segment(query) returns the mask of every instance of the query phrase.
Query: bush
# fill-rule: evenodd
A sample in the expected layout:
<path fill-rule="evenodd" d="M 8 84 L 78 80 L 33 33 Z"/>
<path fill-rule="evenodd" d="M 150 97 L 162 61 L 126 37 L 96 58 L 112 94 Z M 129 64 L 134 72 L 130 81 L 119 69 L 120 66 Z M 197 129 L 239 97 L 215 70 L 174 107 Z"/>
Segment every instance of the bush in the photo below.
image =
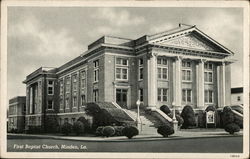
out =
<path fill-rule="evenodd" d="M 45 118 L 46 122 L 45 120 L 46 124 L 45 131 L 48 133 L 54 133 L 59 131 L 59 124 L 57 120 L 57 116 L 55 115 L 52 115 L 48 116 Z"/>
<path fill-rule="evenodd" d="M 178 122 L 178 126 L 180 126 L 184 123 L 184 119 L 179 115 L 176 115 L 176 118 Z"/>
<path fill-rule="evenodd" d="M 163 136 L 163 137 L 167 137 L 172 134 L 174 134 L 174 130 L 173 127 L 172 127 L 169 125 L 165 125 L 158 127 L 157 132 Z"/>
<path fill-rule="evenodd" d="M 84 126 L 85 132 L 90 132 L 91 131 L 91 127 L 89 122 L 88 121 L 88 120 L 83 117 L 79 117 L 77 121 L 78 121 L 82 122 Z"/>
<path fill-rule="evenodd" d="M 103 136 L 109 137 L 114 135 L 115 133 L 115 129 L 111 126 L 105 126 L 102 131 Z"/>
<path fill-rule="evenodd" d="M 201 128 L 205 128 L 206 126 L 206 116 L 204 111 L 199 111 L 198 114 L 198 127 Z"/>
<path fill-rule="evenodd" d="M 74 123 L 72 129 L 74 130 L 72 131 L 76 133 L 76 135 L 78 135 L 83 134 L 85 129 L 84 128 L 84 124 L 80 121 L 78 121 Z"/>
<path fill-rule="evenodd" d="M 240 127 L 236 124 L 234 123 L 230 123 L 232 124 L 227 124 L 225 127 L 225 131 L 228 132 L 230 133 L 228 134 L 234 134 L 235 132 L 239 132 L 240 131 Z"/>
<path fill-rule="evenodd" d="M 124 136 L 128 137 L 128 139 L 130 139 L 135 136 L 139 134 L 139 131 L 136 127 L 132 126 L 127 126 L 129 127 L 125 127 L 122 132 Z"/>
<path fill-rule="evenodd" d="M 103 126 L 99 126 L 99 128 L 98 126 L 95 132 L 96 135 L 98 136 L 102 136 L 103 134 L 103 129 L 104 127 Z"/>
<path fill-rule="evenodd" d="M 223 108 L 223 113 L 222 117 L 223 125 L 224 127 L 229 124 L 234 123 L 234 116 L 233 112 L 232 112 L 230 107 L 228 106 L 227 106 Z"/>
<path fill-rule="evenodd" d="M 63 124 L 61 128 L 61 133 L 66 134 L 64 135 L 69 135 L 67 134 L 71 133 L 72 129 L 72 124 L 71 124 L 67 122 Z"/>
<path fill-rule="evenodd" d="M 237 115 L 234 115 L 234 123 L 236 124 L 241 128 L 243 128 L 243 118 Z"/>
<path fill-rule="evenodd" d="M 34 134 L 43 132 L 40 126 L 28 126 L 28 130 L 27 128 L 26 133 L 30 134 Z"/>
<path fill-rule="evenodd" d="M 114 126 L 115 132 L 115 136 L 123 136 L 123 132 L 124 126 Z"/>
<path fill-rule="evenodd" d="M 160 108 L 160 110 L 166 114 L 166 115 L 171 116 L 171 111 L 167 105 L 162 105 Z"/>
<path fill-rule="evenodd" d="M 181 116 L 184 120 L 184 122 L 182 126 L 182 128 L 187 129 L 185 128 L 189 128 L 196 125 L 195 120 L 195 115 L 192 107 L 188 105 L 184 107 L 182 111 Z"/>

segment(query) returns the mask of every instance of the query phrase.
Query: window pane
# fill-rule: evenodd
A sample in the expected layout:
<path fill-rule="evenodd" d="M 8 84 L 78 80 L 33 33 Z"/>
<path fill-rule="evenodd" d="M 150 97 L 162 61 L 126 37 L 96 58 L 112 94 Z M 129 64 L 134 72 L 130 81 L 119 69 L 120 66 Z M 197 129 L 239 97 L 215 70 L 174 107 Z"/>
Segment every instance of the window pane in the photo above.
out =
<path fill-rule="evenodd" d="M 161 59 L 159 57 L 157 60 L 157 64 L 161 64 Z"/>
<path fill-rule="evenodd" d="M 123 79 L 127 79 L 127 69 L 122 69 Z"/>
<path fill-rule="evenodd" d="M 187 90 L 187 102 L 191 102 L 191 90 Z"/>
<path fill-rule="evenodd" d="M 167 101 L 167 93 L 168 95 L 167 91 L 169 91 L 167 89 L 163 89 L 163 101 Z"/>
<path fill-rule="evenodd" d="M 187 71 L 183 70 L 182 71 L 182 80 L 183 80 L 187 79 L 185 77 L 185 72 Z"/>
<path fill-rule="evenodd" d="M 191 67 L 191 62 L 187 62 L 186 67 Z"/>
<path fill-rule="evenodd" d="M 158 70 L 158 79 L 161 79 L 161 68 L 156 69 Z"/>
<path fill-rule="evenodd" d="M 208 92 L 209 91 L 205 90 L 205 94 L 204 99 L 205 97 L 205 103 L 208 103 Z"/>
<path fill-rule="evenodd" d="M 210 82 L 214 81 L 212 79 L 212 72 L 210 72 L 209 75 L 209 82 Z"/>
<path fill-rule="evenodd" d="M 163 59 L 163 65 L 167 65 L 167 59 Z"/>
<path fill-rule="evenodd" d="M 120 68 L 116 68 L 116 77 L 117 79 L 121 79 L 121 69 Z"/>
<path fill-rule="evenodd" d="M 185 102 L 186 102 L 186 90 L 182 90 L 182 101 Z"/>
<path fill-rule="evenodd" d="M 143 79 L 143 68 L 138 69 L 140 70 L 139 77 L 139 79 Z"/>
<path fill-rule="evenodd" d="M 187 70 L 187 76 L 186 80 L 190 81 L 191 79 L 191 71 L 189 70 Z"/>
<path fill-rule="evenodd" d="M 123 59 L 123 65 L 127 65 L 127 60 L 125 59 Z"/>
<path fill-rule="evenodd" d="M 121 64 L 121 59 L 119 58 L 116 59 L 116 64 Z"/>
<path fill-rule="evenodd" d="M 158 101 L 161 101 L 161 89 L 158 89 Z"/>
<path fill-rule="evenodd" d="M 163 79 L 167 79 L 167 69 L 165 68 L 163 68 Z"/>

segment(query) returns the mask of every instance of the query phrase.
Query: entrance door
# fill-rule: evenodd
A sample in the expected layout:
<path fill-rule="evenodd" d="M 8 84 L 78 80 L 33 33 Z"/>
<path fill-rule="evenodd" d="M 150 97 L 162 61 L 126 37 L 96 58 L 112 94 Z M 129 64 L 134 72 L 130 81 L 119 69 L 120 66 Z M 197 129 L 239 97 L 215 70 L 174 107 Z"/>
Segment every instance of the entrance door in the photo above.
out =
<path fill-rule="evenodd" d="M 128 90 L 126 89 L 116 89 L 116 100 L 117 104 L 121 106 L 123 108 L 127 108 L 127 94 Z"/>

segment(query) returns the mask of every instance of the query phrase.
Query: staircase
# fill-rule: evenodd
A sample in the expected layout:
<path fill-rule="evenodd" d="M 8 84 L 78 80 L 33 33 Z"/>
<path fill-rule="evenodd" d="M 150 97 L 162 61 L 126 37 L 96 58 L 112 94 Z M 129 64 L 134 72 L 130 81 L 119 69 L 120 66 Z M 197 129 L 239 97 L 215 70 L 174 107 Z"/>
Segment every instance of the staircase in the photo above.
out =
<path fill-rule="evenodd" d="M 142 127 L 142 131 L 139 133 L 143 135 L 149 134 L 153 135 L 158 134 L 157 132 L 157 128 L 161 123 L 161 121 L 151 115 L 146 113 L 144 110 L 140 110 L 140 119 L 142 124 L 141 129 Z M 137 109 L 129 109 L 131 110 L 126 110 L 129 115 L 135 120 L 137 119 Z"/>

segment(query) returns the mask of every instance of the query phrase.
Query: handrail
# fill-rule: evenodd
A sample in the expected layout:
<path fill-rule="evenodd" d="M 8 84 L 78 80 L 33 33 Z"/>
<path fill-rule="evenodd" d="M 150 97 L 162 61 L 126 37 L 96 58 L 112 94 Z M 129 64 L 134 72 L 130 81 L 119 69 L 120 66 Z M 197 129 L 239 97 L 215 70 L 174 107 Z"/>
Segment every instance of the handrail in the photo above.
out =
<path fill-rule="evenodd" d="M 173 118 L 171 118 L 159 109 L 155 108 L 157 109 L 152 109 L 152 111 L 156 111 L 158 113 L 164 118 L 170 122 L 174 121 L 171 119 Z"/>
<path fill-rule="evenodd" d="M 124 109 L 117 104 L 116 102 L 112 102 L 113 105 L 119 109 L 121 109 L 134 121 L 135 121 L 137 120 L 133 118 L 135 117 L 132 117 L 130 113 L 129 113 Z"/>

